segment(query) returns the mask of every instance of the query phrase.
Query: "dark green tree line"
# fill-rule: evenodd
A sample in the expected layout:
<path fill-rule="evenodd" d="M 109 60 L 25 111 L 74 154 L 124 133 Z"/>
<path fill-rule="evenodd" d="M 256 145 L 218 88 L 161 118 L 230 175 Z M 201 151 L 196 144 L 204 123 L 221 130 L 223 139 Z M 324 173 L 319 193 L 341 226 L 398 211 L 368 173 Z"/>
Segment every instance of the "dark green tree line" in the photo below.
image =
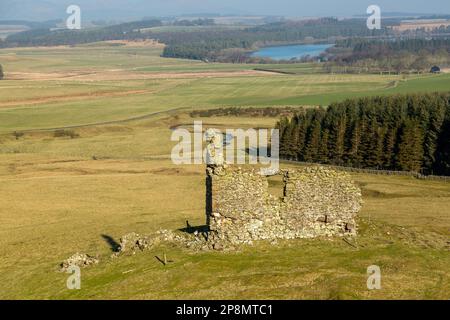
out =
<path fill-rule="evenodd" d="M 190 26 L 205 26 L 201 28 L 187 32 L 183 30 L 179 31 L 153 31 L 149 28 L 163 25 L 159 20 L 138 21 L 109 26 L 79 30 L 54 30 L 50 26 L 40 25 L 33 29 L 8 36 L 5 41 L 0 42 L 0 47 L 46 46 L 61 45 L 72 45 L 109 40 L 155 39 L 167 45 L 162 53 L 164 57 L 240 63 L 260 61 L 256 58 L 250 57 L 249 52 L 261 46 L 277 44 L 297 43 L 305 41 L 333 41 L 337 37 L 360 37 L 388 35 L 390 31 L 387 27 L 374 31 L 368 30 L 365 19 L 352 19 L 321 18 L 301 21 L 286 21 L 257 26 L 233 29 L 214 27 L 214 20 L 208 19 L 202 19 L 190 21 L 184 20 L 174 22 L 173 25 Z"/>
<path fill-rule="evenodd" d="M 336 46 L 328 50 L 327 55 L 330 62 L 324 66 L 325 70 L 329 72 L 393 72 L 397 73 L 406 72 L 429 72 L 432 66 L 437 65 L 442 67 L 450 64 L 450 39 L 446 38 L 433 38 L 403 39 L 399 38 L 394 40 L 373 40 L 358 38 L 351 38 L 345 40 L 337 41 Z"/>
<path fill-rule="evenodd" d="M 280 129 L 280 156 L 285 159 L 365 168 L 419 172 L 426 174 L 450 175 L 450 94 L 416 94 L 354 99 L 332 104 L 327 108 L 305 109 L 290 118 L 282 117 L 276 126 Z"/>

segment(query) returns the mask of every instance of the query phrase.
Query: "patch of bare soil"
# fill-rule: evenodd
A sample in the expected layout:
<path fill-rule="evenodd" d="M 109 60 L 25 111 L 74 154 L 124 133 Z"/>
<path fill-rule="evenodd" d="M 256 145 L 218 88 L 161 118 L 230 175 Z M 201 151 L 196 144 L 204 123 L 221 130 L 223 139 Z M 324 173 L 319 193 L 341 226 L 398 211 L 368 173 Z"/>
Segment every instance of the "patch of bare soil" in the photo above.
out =
<path fill-rule="evenodd" d="M 104 43 L 111 44 L 115 44 L 122 45 L 128 47 L 146 47 L 159 48 L 163 48 L 166 46 L 165 45 L 155 40 L 150 39 L 147 39 L 143 40 L 133 40 L 135 41 L 127 40 L 116 40 L 104 41 Z"/>
<path fill-rule="evenodd" d="M 118 80 L 135 80 L 158 79 L 183 79 L 206 78 L 234 77 L 237 76 L 251 76 L 269 74 L 273 75 L 273 73 L 253 70 L 235 71 L 200 72 L 190 72 L 182 73 L 184 72 L 172 73 L 144 73 L 121 70 L 109 70 L 86 75 L 76 75 L 71 77 L 70 80 L 95 81 Z"/>
<path fill-rule="evenodd" d="M 51 73 L 35 72 L 9 72 L 5 73 L 5 80 L 24 80 L 33 81 L 54 80 L 64 80 L 71 77 L 83 75 L 87 76 L 88 75 L 93 74 L 93 72 L 78 72 L 72 71 L 74 72 L 55 72 Z"/>
<path fill-rule="evenodd" d="M 150 171 L 151 174 L 160 175 L 174 175 L 181 176 L 179 175 L 186 176 L 196 176 L 200 174 L 199 172 L 191 171 L 185 169 L 179 168 L 161 168 L 159 169 L 155 169 Z"/>
<path fill-rule="evenodd" d="M 89 93 L 85 93 L 75 94 L 60 96 L 51 96 L 35 98 L 31 99 L 19 100 L 4 102 L 0 102 L 0 108 L 28 105 L 33 105 L 45 103 L 61 102 L 68 101 L 74 101 L 85 100 L 94 98 L 107 97 L 118 97 L 122 96 L 143 94 L 152 93 L 152 91 L 146 90 L 131 90 L 127 91 L 115 92 L 108 91 L 104 91 Z"/>
<path fill-rule="evenodd" d="M 394 26 L 393 29 L 396 31 L 402 32 L 411 30 L 424 29 L 427 31 L 431 31 L 435 29 L 437 29 L 441 27 L 446 27 L 450 26 L 450 21 L 420 21 L 416 22 L 406 22 L 402 23 L 398 26 Z"/>
<path fill-rule="evenodd" d="M 53 73 L 33 72 L 9 72 L 5 74 L 5 80 L 24 80 L 33 81 L 56 80 L 93 81 L 127 80 L 165 79 L 181 79 L 185 78 L 189 79 L 198 78 L 225 77 L 244 76 L 267 75 L 274 75 L 274 73 L 266 71 L 254 70 L 230 71 L 218 71 L 196 72 L 172 72 L 154 73 L 136 72 L 119 69 L 110 69 L 112 70 L 89 71 L 83 71 L 57 72 Z"/>
<path fill-rule="evenodd" d="M 16 55 L 10 54 L 6 54 L 8 55 L 1 55 L 1 60 L 5 62 L 15 62 L 21 60 Z"/>

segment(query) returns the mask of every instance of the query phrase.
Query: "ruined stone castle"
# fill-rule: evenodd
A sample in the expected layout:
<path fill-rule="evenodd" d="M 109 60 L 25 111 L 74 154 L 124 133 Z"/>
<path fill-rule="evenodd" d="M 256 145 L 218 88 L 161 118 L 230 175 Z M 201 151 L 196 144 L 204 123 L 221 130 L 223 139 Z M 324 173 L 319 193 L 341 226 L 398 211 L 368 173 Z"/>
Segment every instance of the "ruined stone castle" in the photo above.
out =
<path fill-rule="evenodd" d="M 220 153 L 215 152 L 214 137 L 211 137 L 208 151 L 211 161 L 207 168 L 206 189 L 206 206 L 207 224 L 209 228 L 209 240 L 213 247 L 251 243 L 257 240 L 269 240 L 303 238 L 312 238 L 322 236 L 332 236 L 355 235 L 357 231 L 355 219 L 361 207 L 362 200 L 361 191 L 352 181 L 348 173 L 331 170 L 320 166 L 307 167 L 295 170 L 280 170 L 277 174 L 282 176 L 284 186 L 282 196 L 278 197 L 269 193 L 269 187 L 268 178 L 258 170 L 248 170 L 224 164 Z"/>
<path fill-rule="evenodd" d="M 187 227 L 184 233 L 177 233 L 167 230 L 161 230 L 155 234 L 142 236 L 133 232 L 122 237 L 118 252 L 114 253 L 113 258 L 123 254 L 146 250 L 163 241 L 177 242 L 195 250 L 227 250 L 241 244 L 250 244 L 258 240 L 269 240 L 341 236 L 348 235 L 356 235 L 357 229 L 355 219 L 361 207 L 362 200 L 361 191 L 352 181 L 347 173 L 327 169 L 321 166 L 307 167 L 295 170 L 282 170 L 270 173 L 256 169 L 248 170 L 226 165 L 223 159 L 221 137 L 210 131 L 207 135 L 206 206 L 206 226 L 198 227 Z M 98 259 L 85 254 L 77 253 L 61 263 L 60 267 L 63 272 L 73 265 L 84 267 L 98 263 Z M 270 194 L 267 174 L 281 176 L 283 180 L 283 192 L 282 197 Z"/>

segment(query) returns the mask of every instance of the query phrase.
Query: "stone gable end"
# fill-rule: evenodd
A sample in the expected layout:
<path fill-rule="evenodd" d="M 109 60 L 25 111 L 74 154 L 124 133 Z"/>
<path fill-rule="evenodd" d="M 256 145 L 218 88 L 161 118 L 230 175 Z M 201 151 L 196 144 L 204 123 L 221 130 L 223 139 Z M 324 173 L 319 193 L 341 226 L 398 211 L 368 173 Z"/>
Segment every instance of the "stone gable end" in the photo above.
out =
<path fill-rule="evenodd" d="M 207 222 L 211 231 L 217 233 L 215 239 L 234 244 L 250 243 L 256 240 L 267 240 L 340 236 L 346 235 L 355 235 L 357 231 L 355 219 L 361 208 L 362 199 L 361 191 L 352 181 L 347 173 L 334 171 L 320 166 L 308 167 L 296 170 L 284 170 L 279 173 L 283 176 L 284 186 L 284 195 L 280 198 L 269 194 L 269 185 L 267 177 L 262 175 L 257 171 L 225 166 L 209 166 L 207 170 Z"/>

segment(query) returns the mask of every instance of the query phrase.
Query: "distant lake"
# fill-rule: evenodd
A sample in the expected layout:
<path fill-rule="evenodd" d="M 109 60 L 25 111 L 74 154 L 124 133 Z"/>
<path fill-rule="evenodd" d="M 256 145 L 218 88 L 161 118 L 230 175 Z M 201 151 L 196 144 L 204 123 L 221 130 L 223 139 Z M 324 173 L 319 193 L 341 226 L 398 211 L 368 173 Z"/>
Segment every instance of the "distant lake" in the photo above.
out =
<path fill-rule="evenodd" d="M 252 53 L 252 56 L 270 58 L 276 60 L 289 60 L 293 58 L 300 58 L 304 57 L 308 55 L 312 57 L 318 56 L 334 45 L 328 44 L 311 44 L 309 45 L 291 45 L 271 47 L 266 47 Z"/>

